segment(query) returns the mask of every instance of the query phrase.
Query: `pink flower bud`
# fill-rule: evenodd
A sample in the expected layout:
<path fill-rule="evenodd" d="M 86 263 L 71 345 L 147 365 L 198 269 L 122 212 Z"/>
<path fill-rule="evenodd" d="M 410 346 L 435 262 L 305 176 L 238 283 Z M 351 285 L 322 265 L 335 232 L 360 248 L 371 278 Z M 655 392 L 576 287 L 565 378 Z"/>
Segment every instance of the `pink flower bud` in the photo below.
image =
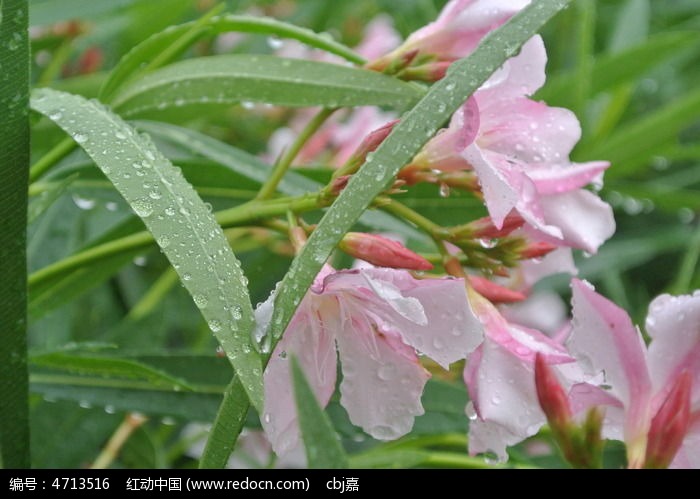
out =
<path fill-rule="evenodd" d="M 368 154 L 376 149 L 392 131 L 394 126 L 400 121 L 398 120 L 393 120 L 389 122 L 369 133 L 364 139 L 360 145 L 348 160 L 348 163 L 358 163 L 358 166 L 364 162 Z"/>
<path fill-rule="evenodd" d="M 434 267 L 429 261 L 395 241 L 373 234 L 350 232 L 345 235 L 339 246 L 341 250 L 356 258 L 361 259 L 375 265 L 385 267 L 418 270 L 430 270 Z"/>
<path fill-rule="evenodd" d="M 522 301 L 526 299 L 526 295 L 522 293 L 499 285 L 485 278 L 478 276 L 470 275 L 468 278 L 469 282 L 476 291 L 493 303 L 512 303 Z"/>
<path fill-rule="evenodd" d="M 688 371 L 683 371 L 678 377 L 663 403 L 652 420 L 649 432 L 646 451 L 645 468 L 667 468 L 672 461 L 681 445 L 690 425 L 691 415 L 691 399 L 692 377 Z"/>
<path fill-rule="evenodd" d="M 481 218 L 469 223 L 464 228 L 469 231 L 469 237 L 482 239 L 491 238 L 499 238 L 507 236 L 513 231 L 524 225 L 525 221 L 517 212 L 513 211 L 503 220 L 503 225 L 499 230 L 495 225 L 489 216 Z"/>
<path fill-rule="evenodd" d="M 558 246 L 545 242 L 532 242 L 519 251 L 519 253 L 522 259 L 528 259 L 539 258 L 543 257 L 558 248 Z"/>
<path fill-rule="evenodd" d="M 572 414 L 567 395 L 562 387 L 553 371 L 546 362 L 545 357 L 538 352 L 535 361 L 535 382 L 537 394 L 540 406 L 545 414 L 548 422 L 553 431 L 558 434 L 567 434 L 571 426 Z"/>
<path fill-rule="evenodd" d="M 434 82 L 443 78 L 452 62 L 453 61 L 436 61 L 418 66 L 408 67 L 399 73 L 399 77 L 405 80 L 416 80 L 430 82 Z"/>

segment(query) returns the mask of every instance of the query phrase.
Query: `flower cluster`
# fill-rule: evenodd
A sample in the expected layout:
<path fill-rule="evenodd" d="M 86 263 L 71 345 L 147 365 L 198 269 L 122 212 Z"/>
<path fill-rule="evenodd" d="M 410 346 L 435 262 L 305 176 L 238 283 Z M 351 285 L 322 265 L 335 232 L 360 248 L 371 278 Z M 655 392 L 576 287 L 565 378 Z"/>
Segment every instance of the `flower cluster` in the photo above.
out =
<path fill-rule="evenodd" d="M 431 262 L 396 242 L 373 234 L 349 233 L 339 248 L 377 266 L 338 271 L 326 265 L 315 281 L 272 354 L 265 373 L 265 408 L 261 423 L 276 453 L 286 453 L 297 446 L 299 435 L 291 386 L 290 357 L 296 356 L 321 405 L 326 406 L 335 390 L 338 356 L 341 364 L 340 400 L 353 423 L 378 440 L 395 439 L 411 431 L 415 417 L 423 413 L 420 397 L 430 375 L 421 362 L 425 357 L 445 368 L 466 358 L 463 377 L 469 396 L 469 451 L 507 458 L 506 448 L 536 434 L 546 422 L 573 449 L 578 424 L 601 437 L 625 441 L 630 467 L 700 466 L 700 295 L 657 298 L 651 306 L 645 329 L 652 339 L 648 349 L 626 313 L 598 294 L 585 282 L 573 279 L 573 321 L 563 320 L 564 306 L 547 307 L 561 312 L 543 333 L 507 304 L 527 299 L 536 280 L 555 272 L 576 273 L 571 249 L 594 253 L 616 231 L 612 210 L 595 192 L 609 164 L 603 160 L 577 164 L 568 159 L 582 132 L 574 113 L 531 99 L 544 82 L 547 57 L 543 40 L 536 35 L 468 99 L 444 128 L 400 172 L 393 190 L 423 182 L 468 191 L 482 201 L 489 216 L 449 228 L 427 226 L 441 251 L 441 260 Z M 409 36 L 398 48 L 375 57 L 366 67 L 402 78 L 436 81 L 453 61 L 470 54 L 484 37 L 530 2 L 526 0 L 450 0 L 436 21 Z M 329 195 L 337 195 L 365 157 L 391 130 L 393 122 L 376 110 L 357 110 L 344 125 L 335 123 L 307 146 L 308 156 L 333 149 L 339 168 Z M 256 310 L 259 325 L 269 321 L 273 296 Z M 432 263 L 441 264 L 442 276 Z"/>

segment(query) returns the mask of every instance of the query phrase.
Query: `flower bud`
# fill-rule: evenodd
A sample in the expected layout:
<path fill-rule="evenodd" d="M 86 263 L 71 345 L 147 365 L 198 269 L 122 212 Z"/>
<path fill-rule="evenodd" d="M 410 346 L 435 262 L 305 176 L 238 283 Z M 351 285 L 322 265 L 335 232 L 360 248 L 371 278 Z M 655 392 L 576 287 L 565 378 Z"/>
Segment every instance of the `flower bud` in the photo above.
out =
<path fill-rule="evenodd" d="M 663 403 L 652 420 L 648 436 L 644 468 L 667 468 L 671 463 L 682 443 L 690 424 L 691 408 L 691 399 L 692 377 L 688 371 L 683 371 L 678 377 Z"/>
<path fill-rule="evenodd" d="M 430 270 L 434 267 L 428 260 L 408 249 L 398 242 L 373 234 L 350 232 L 345 235 L 339 246 L 341 250 L 350 255 L 378 266 L 416 270 Z"/>
<path fill-rule="evenodd" d="M 512 303 L 522 301 L 526 299 L 526 295 L 522 293 L 499 285 L 483 277 L 472 275 L 468 276 L 469 282 L 476 291 L 493 303 Z"/>
<path fill-rule="evenodd" d="M 545 414 L 549 424 L 555 434 L 567 434 L 571 427 L 572 413 L 567 396 L 553 371 L 547 363 L 544 357 L 538 353 L 535 360 L 535 382 L 537 394 L 540 406 Z"/>

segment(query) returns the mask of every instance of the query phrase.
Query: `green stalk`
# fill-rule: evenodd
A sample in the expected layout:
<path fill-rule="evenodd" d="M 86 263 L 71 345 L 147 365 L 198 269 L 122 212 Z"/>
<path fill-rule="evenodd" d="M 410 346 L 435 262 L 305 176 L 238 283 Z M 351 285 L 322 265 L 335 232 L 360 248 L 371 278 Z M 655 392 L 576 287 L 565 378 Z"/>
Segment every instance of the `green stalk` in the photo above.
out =
<path fill-rule="evenodd" d="M 124 251 L 150 247 L 154 242 L 152 235 L 145 230 L 131 235 L 89 248 L 39 270 L 30 275 L 28 280 L 29 288 L 36 287 L 49 280 L 106 257 L 118 254 Z M 310 211 L 320 207 L 315 193 L 294 198 L 283 198 L 267 201 L 252 201 L 215 214 L 217 220 L 221 226 L 225 228 L 248 224 L 266 218 L 285 215 L 287 211 L 298 212 Z"/>
<path fill-rule="evenodd" d="M 305 144 L 330 116 L 337 109 L 333 108 L 324 108 L 315 115 L 280 158 L 276 163 L 272 172 L 260 189 L 256 199 L 267 199 L 274 195 L 278 185 L 293 162 Z"/>
<path fill-rule="evenodd" d="M 66 137 L 38 160 L 35 164 L 31 166 L 29 173 L 29 180 L 32 184 L 42 176 L 57 163 L 73 151 L 78 146 L 72 138 L 73 137 Z"/>

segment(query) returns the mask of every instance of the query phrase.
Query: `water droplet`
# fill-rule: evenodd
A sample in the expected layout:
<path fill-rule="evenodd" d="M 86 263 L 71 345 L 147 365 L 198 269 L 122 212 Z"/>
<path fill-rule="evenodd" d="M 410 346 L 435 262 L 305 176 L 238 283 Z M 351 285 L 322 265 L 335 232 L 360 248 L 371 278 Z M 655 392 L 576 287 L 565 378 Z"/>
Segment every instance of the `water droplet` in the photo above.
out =
<path fill-rule="evenodd" d="M 207 322 L 210 330 L 215 333 L 219 332 L 221 330 L 222 326 L 220 321 L 216 319 L 213 319 Z"/>
<path fill-rule="evenodd" d="M 162 198 L 162 195 L 160 191 L 156 190 L 151 190 L 149 193 L 149 197 L 152 199 L 157 200 Z"/>
<path fill-rule="evenodd" d="M 153 207 L 149 200 L 142 199 L 138 199 L 133 202 L 131 206 L 135 213 L 139 216 L 143 218 L 149 217 L 153 212 Z"/>
<path fill-rule="evenodd" d="M 192 275 L 189 273 L 185 273 L 182 275 L 182 279 L 186 281 L 190 281 L 192 279 Z"/>
<path fill-rule="evenodd" d="M 127 138 L 125 134 L 120 131 L 116 131 L 118 132 L 115 132 L 115 137 L 120 140 L 123 140 Z"/>
<path fill-rule="evenodd" d="M 105 412 L 108 414 L 115 414 L 116 410 L 114 406 L 110 405 L 106 405 L 104 408 Z"/>
<path fill-rule="evenodd" d="M 395 365 L 390 364 L 386 364 L 378 368 L 377 377 L 381 380 L 388 381 L 394 378 L 396 371 Z"/>
<path fill-rule="evenodd" d="M 63 114 L 60 110 L 56 110 L 49 113 L 49 115 L 48 115 L 51 120 L 56 121 L 60 120 L 63 116 Z"/>
<path fill-rule="evenodd" d="M 72 135 L 74 139 L 77 143 L 82 144 L 88 141 L 88 135 L 84 133 L 80 132 L 77 132 Z"/>
<path fill-rule="evenodd" d="M 270 413 L 269 412 L 264 414 L 263 419 L 266 424 L 270 424 L 272 420 L 272 417 Z"/>
<path fill-rule="evenodd" d="M 207 307 L 208 303 L 208 299 L 204 295 L 200 294 L 196 294 L 192 297 L 195 303 L 198 308 L 203 309 Z"/>
<path fill-rule="evenodd" d="M 141 256 L 133 259 L 133 263 L 137 266 L 141 267 L 145 267 L 147 265 L 148 261 L 146 257 Z"/>
<path fill-rule="evenodd" d="M 158 245 L 162 248 L 167 248 L 170 244 L 171 242 L 169 237 L 165 235 L 161 236 L 157 239 L 157 241 Z"/>
<path fill-rule="evenodd" d="M 73 201 L 78 208 L 88 211 L 93 209 L 96 205 L 96 201 L 93 199 L 89 199 L 83 198 L 75 194 L 72 197 Z"/>
<path fill-rule="evenodd" d="M 232 309 L 231 313 L 234 320 L 240 320 L 242 317 L 242 310 L 240 306 L 236 306 Z"/>
<path fill-rule="evenodd" d="M 440 183 L 439 186 L 439 195 L 444 198 L 445 198 L 449 197 L 451 190 L 450 192 L 450 187 L 448 184 L 444 183 Z"/>
<path fill-rule="evenodd" d="M 267 43 L 270 48 L 274 50 L 277 50 L 283 47 L 284 43 L 284 41 L 277 37 L 275 37 L 271 36 L 267 38 Z"/>

